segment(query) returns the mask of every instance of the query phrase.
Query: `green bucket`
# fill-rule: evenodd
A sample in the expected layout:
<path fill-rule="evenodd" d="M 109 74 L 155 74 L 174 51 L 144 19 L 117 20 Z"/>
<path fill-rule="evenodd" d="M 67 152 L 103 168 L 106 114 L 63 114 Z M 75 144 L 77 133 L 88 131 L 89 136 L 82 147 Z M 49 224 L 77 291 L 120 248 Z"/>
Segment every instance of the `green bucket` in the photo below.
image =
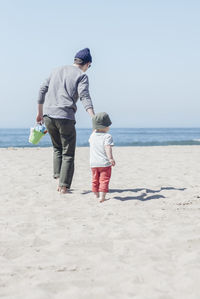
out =
<path fill-rule="evenodd" d="M 29 138 L 29 142 L 35 145 L 39 143 L 40 139 L 45 135 L 43 132 L 39 131 L 34 128 L 31 128 L 31 130 Z"/>

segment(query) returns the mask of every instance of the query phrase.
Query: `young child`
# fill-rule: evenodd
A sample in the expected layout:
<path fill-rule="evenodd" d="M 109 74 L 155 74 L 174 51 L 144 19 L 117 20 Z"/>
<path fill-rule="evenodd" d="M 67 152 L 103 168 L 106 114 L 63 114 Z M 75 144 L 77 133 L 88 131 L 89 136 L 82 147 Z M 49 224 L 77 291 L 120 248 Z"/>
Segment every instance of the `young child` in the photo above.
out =
<path fill-rule="evenodd" d="M 93 130 L 94 130 L 89 139 L 90 147 L 90 164 L 92 171 L 92 190 L 98 199 L 100 194 L 100 202 L 106 201 L 106 193 L 108 192 L 108 188 L 111 175 L 111 166 L 115 166 L 115 161 L 112 154 L 112 146 L 114 145 L 113 140 L 111 135 L 107 133 L 109 130 L 109 126 L 112 124 L 108 114 L 104 112 L 102 112 L 95 115 L 92 120 L 93 124 Z"/>

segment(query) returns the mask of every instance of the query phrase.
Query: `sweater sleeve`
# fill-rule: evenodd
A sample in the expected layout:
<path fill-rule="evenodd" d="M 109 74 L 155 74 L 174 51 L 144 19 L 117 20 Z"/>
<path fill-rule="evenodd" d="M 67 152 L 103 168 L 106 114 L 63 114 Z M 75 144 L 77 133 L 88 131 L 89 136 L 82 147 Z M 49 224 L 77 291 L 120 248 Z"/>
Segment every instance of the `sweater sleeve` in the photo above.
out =
<path fill-rule="evenodd" d="M 38 104 L 44 104 L 45 100 L 45 96 L 48 90 L 50 79 L 50 77 L 46 79 L 41 86 L 39 92 L 38 100 Z"/>
<path fill-rule="evenodd" d="M 89 92 L 89 82 L 88 77 L 85 73 L 81 78 L 78 84 L 78 93 L 79 97 L 82 102 L 83 105 L 85 109 L 86 110 L 93 107 L 92 101 Z"/>

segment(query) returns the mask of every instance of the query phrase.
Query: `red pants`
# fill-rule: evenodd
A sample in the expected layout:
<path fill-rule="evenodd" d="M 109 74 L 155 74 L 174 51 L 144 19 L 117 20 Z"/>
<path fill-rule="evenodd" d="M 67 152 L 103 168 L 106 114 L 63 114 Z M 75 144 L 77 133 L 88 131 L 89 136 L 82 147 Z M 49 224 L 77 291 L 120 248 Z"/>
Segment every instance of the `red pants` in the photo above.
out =
<path fill-rule="evenodd" d="M 92 168 L 92 191 L 95 192 L 103 192 L 107 193 L 108 192 L 108 188 L 111 175 L 111 166 L 107 166 L 109 167 L 100 167 Z"/>

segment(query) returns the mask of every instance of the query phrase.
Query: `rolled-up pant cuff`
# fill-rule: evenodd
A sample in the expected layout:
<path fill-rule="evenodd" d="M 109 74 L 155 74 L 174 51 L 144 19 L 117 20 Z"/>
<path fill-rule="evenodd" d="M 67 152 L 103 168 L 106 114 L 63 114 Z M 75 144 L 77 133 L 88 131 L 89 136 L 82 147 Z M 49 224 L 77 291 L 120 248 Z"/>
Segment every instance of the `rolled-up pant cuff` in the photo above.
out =
<path fill-rule="evenodd" d="M 59 183 L 59 187 L 65 187 L 69 189 L 70 189 L 70 188 L 69 184 L 61 183 Z"/>

